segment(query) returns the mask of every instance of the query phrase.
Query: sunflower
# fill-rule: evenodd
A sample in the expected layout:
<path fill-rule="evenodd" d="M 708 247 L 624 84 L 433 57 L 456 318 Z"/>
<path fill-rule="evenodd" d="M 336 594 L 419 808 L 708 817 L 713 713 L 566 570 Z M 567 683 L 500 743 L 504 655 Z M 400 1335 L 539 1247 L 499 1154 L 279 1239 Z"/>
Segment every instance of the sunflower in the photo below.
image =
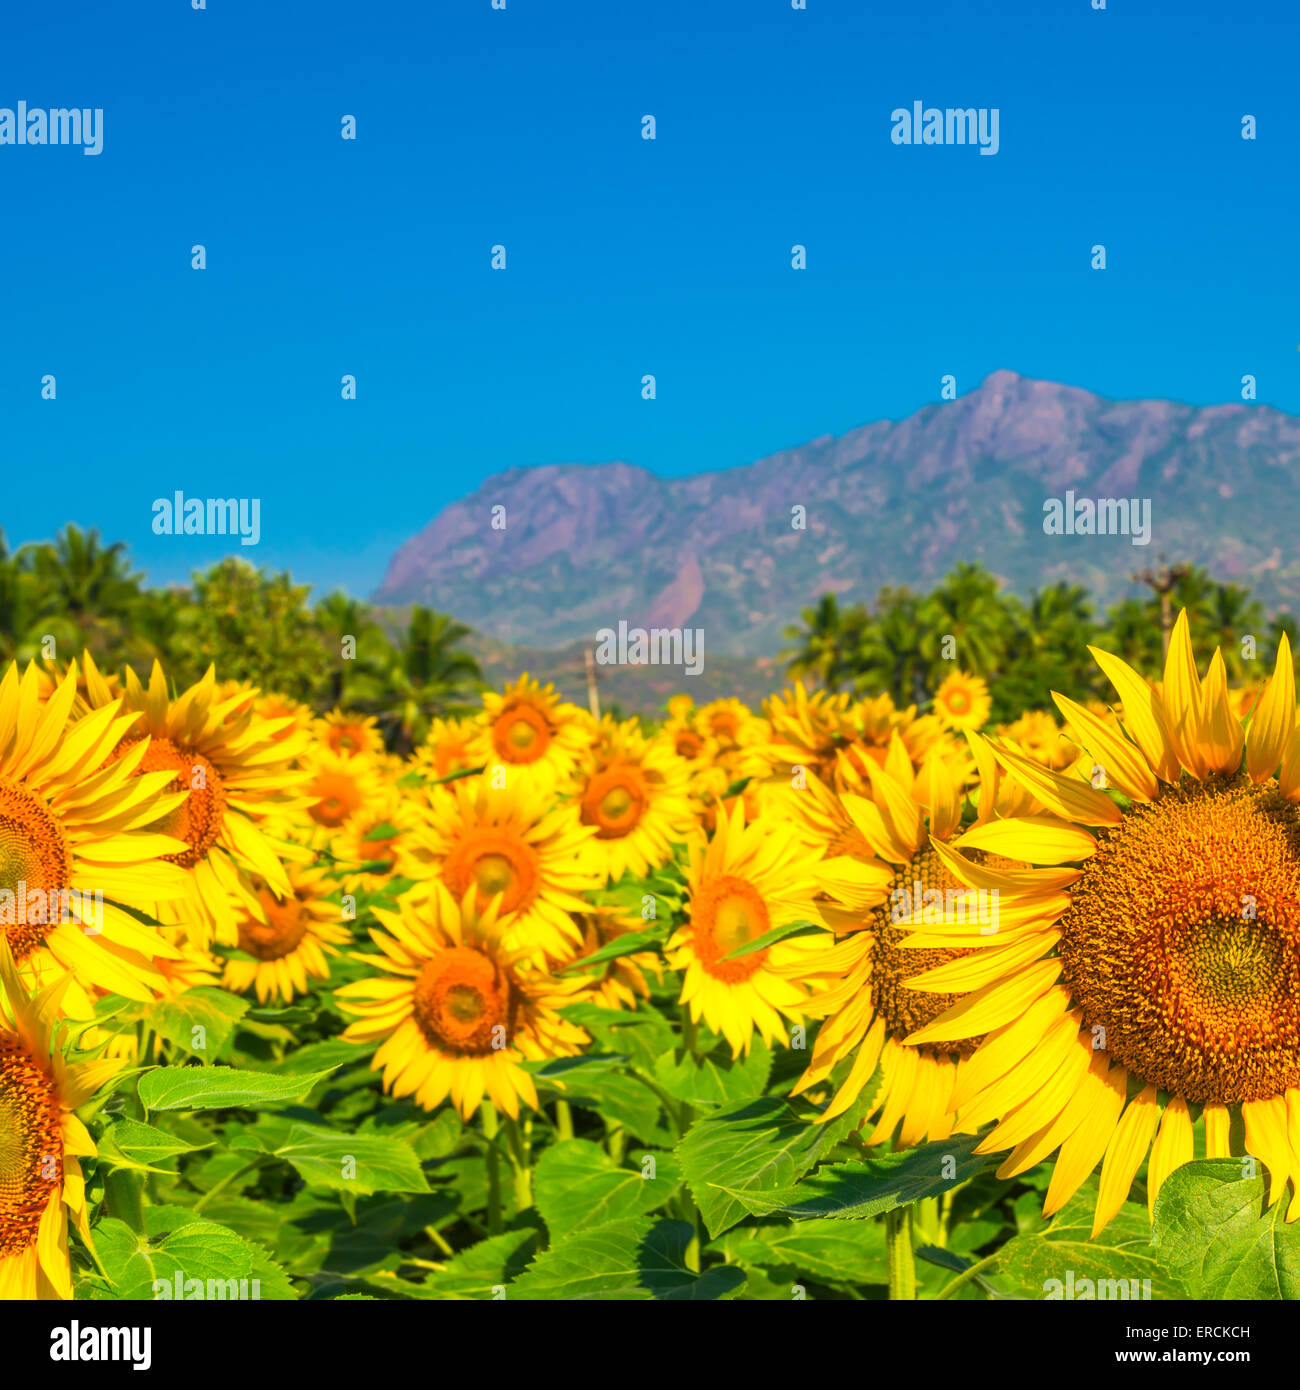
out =
<path fill-rule="evenodd" d="M 1284 638 L 1274 671 L 1246 735 L 1231 712 L 1221 652 L 1199 677 L 1184 612 L 1174 628 L 1160 692 L 1116 656 L 1092 649 L 1124 703 L 1122 734 L 1065 696 L 1053 697 L 1102 773 L 1094 782 L 1049 772 L 1008 744 L 996 745 L 997 760 L 1039 798 L 1051 815 L 1002 821 L 996 835 L 1005 852 L 1032 863 L 1078 863 L 1068 893 L 1023 925 L 990 966 L 979 960 L 946 976 L 945 985 L 967 996 L 915 1036 L 921 1039 L 981 1031 L 988 1035 L 952 1097 L 959 1116 L 1002 1115 L 982 1148 L 1012 1150 L 998 1172 L 1011 1177 L 1059 1151 L 1043 1210 L 1057 1212 L 1100 1162 L 1094 1235 L 1121 1209 L 1148 1149 L 1148 1208 L 1171 1171 L 1191 1159 L 1198 1117 L 1208 1157 L 1228 1157 L 1233 1116 L 1241 1116 L 1246 1148 L 1269 1169 L 1271 1206 L 1292 1182 L 1288 1220 L 1300 1215 L 1300 755 L 1290 648 Z"/>
<path fill-rule="evenodd" d="M 446 719 L 434 717 L 424 742 L 412 754 L 412 762 L 427 778 L 442 779 L 473 768 L 473 744 L 479 727 L 472 721 L 467 719 Z"/>
<path fill-rule="evenodd" d="M 574 1055 L 590 1040 L 583 1030 L 565 1021 L 557 1011 L 581 996 L 590 986 L 581 977 L 562 982 L 529 967 L 523 955 L 506 948 L 510 918 L 500 914 L 500 898 L 480 911 L 471 887 L 458 902 L 440 883 L 421 903 L 406 895 L 395 913 L 376 908 L 376 916 L 387 930 L 369 933 L 383 955 L 358 957 L 383 973 L 342 987 L 335 994 L 343 1011 L 358 1018 L 341 1035 L 347 1042 L 380 1043 L 371 1066 L 383 1069 L 383 1088 L 397 1097 L 412 1096 L 421 1107 L 431 1111 L 449 1096 L 467 1121 L 485 1096 L 512 1118 L 518 1115 L 520 1103 L 538 1109 L 534 1080 L 521 1063 Z"/>
<path fill-rule="evenodd" d="M 318 725 L 318 733 L 325 745 L 333 752 L 345 757 L 352 757 L 357 755 L 374 756 L 384 751 L 384 744 L 376 718 L 337 708 L 324 716 Z"/>
<path fill-rule="evenodd" d="M 881 1114 L 867 1142 L 879 1145 L 898 1135 L 901 1146 L 946 1137 L 954 1130 L 947 1103 L 965 1061 L 977 1047 L 978 1037 L 959 1034 L 930 1046 L 908 1045 L 909 1034 L 948 1008 L 953 996 L 942 987 L 942 971 L 973 952 L 930 941 L 929 949 L 903 950 L 903 946 L 950 917 L 973 923 L 976 931 L 1002 930 L 1019 921 L 1052 886 L 1049 874 L 1036 879 L 1014 869 L 970 868 L 975 893 L 953 874 L 953 861 L 967 861 L 952 845 L 961 825 L 961 793 L 943 757 L 933 752 L 916 777 L 901 739 L 896 734 L 885 767 L 870 771 L 871 797 L 844 792 L 829 808 L 823 799 L 822 817 L 833 811 L 839 830 L 827 847 L 835 851 L 818 870 L 819 883 L 848 910 L 827 909 L 825 914 L 841 934 L 832 956 L 840 979 L 813 1001 L 810 1011 L 826 1019 L 819 1032 L 810 1064 L 795 1092 L 823 1083 L 845 1058 L 854 1057 L 822 1119 L 840 1115 L 854 1103 L 879 1065 L 881 1081 L 868 1115 Z M 981 798 L 985 815 L 1024 802 L 999 796 L 994 786 Z M 934 971 L 935 988 L 922 992 L 903 987 L 919 968 Z M 984 865 L 989 857 L 976 849 L 972 857 Z"/>
<path fill-rule="evenodd" d="M 482 721 L 471 743 L 471 766 L 487 768 L 503 767 L 511 781 L 550 789 L 570 776 L 593 743 L 593 719 L 575 704 L 562 702 L 551 684 L 544 686 L 524 673 L 516 682 L 507 685 L 503 693 L 485 692 Z"/>
<path fill-rule="evenodd" d="M 309 706 L 285 696 L 274 693 L 260 695 L 251 687 L 246 687 L 253 696 L 253 708 L 257 716 L 273 726 L 269 730 L 272 740 L 281 741 L 306 733 L 312 729 L 316 719 L 315 713 Z"/>
<path fill-rule="evenodd" d="M 108 758 L 140 777 L 167 772 L 163 784 L 189 794 L 178 799 L 172 812 L 153 822 L 153 828 L 184 843 L 167 858 L 185 872 L 185 897 L 158 904 L 153 914 L 165 922 L 184 926 L 190 940 L 204 950 L 213 939 L 228 945 L 235 944 L 239 909 L 253 901 L 248 875 L 258 873 L 280 894 L 290 889 L 274 847 L 259 824 L 267 816 L 293 807 L 304 776 L 293 765 L 308 740 L 305 732 L 283 738 L 280 724 L 257 715 L 249 686 L 220 696 L 212 667 L 198 683 L 172 699 L 160 663 L 154 662 L 148 686 L 143 688 L 133 669 L 126 669 L 124 708 L 139 715 L 137 722 L 117 741 Z M 88 654 L 85 658 L 88 702 L 97 717 L 116 700 Z"/>
<path fill-rule="evenodd" d="M 411 832 L 419 824 L 419 815 L 409 796 L 396 786 L 390 784 L 383 787 L 378 798 L 364 805 L 335 832 L 320 831 L 312 840 L 326 850 L 340 872 L 343 890 L 349 893 L 381 891 L 398 866 Z"/>
<path fill-rule="evenodd" d="M 481 911 L 494 896 L 502 895 L 502 913 L 510 915 L 509 949 L 526 951 L 539 967 L 549 958 L 569 959 L 583 939 L 573 915 L 587 910 L 583 894 L 600 886 L 602 860 L 593 847 L 595 829 L 581 823 L 576 805 L 555 802 L 551 791 L 514 781 L 498 788 L 491 772 L 432 788 L 419 825 L 406 837 L 398 868 L 419 880 L 412 892 L 426 897 L 437 882 L 443 883 L 458 900 L 473 888 Z"/>
<path fill-rule="evenodd" d="M 587 973 L 586 978 L 593 981 L 592 1001 L 612 1009 L 635 1010 L 639 1001 L 651 997 L 646 973 L 653 973 L 658 980 L 662 974 L 660 959 L 654 951 L 646 951 L 616 957 L 607 961 L 599 974 Z M 645 930 L 646 922 L 635 916 L 631 916 L 612 906 L 593 905 L 575 918 L 583 936 L 583 943 L 569 969 L 580 969 L 584 958 L 633 932 Z"/>
<path fill-rule="evenodd" d="M 988 719 L 992 704 L 987 684 L 981 677 L 954 669 L 941 683 L 934 695 L 933 711 L 947 728 L 978 731 Z"/>
<path fill-rule="evenodd" d="M 252 988 L 262 1005 L 277 996 L 287 1004 L 308 991 L 310 980 L 327 980 L 330 972 L 328 956 L 337 954 L 336 948 L 351 941 L 352 933 L 342 918 L 340 905 L 329 898 L 336 885 L 326 877 L 325 868 L 291 864 L 289 870 L 291 893 L 281 899 L 263 883 L 254 881 L 259 912 L 242 916 L 238 925 L 238 949 L 252 960 L 230 959 L 225 962 L 222 984 L 228 990 L 241 994 Z"/>
<path fill-rule="evenodd" d="M 46 702 L 39 701 L 39 671 L 31 665 L 21 677 L 13 664 L 0 681 L 0 930 L 23 972 L 40 978 L 75 971 L 79 996 L 96 988 L 148 1002 L 163 985 L 154 958 L 179 955 L 156 929 L 146 928 L 126 908 L 152 908 L 156 903 L 184 898 L 187 888 L 185 873 L 172 861 L 188 847 L 182 839 L 140 828 L 183 817 L 187 792 L 170 790 L 171 774 L 144 770 L 151 751 L 148 739 L 134 741 L 124 757 L 109 757 L 123 739 L 134 739 L 139 715 L 124 711 L 121 696 L 79 720 L 73 718 L 78 680 L 74 662 Z"/>
<path fill-rule="evenodd" d="M 84 1180 L 78 1158 L 96 1156 L 94 1141 L 72 1111 L 87 1102 L 122 1065 L 119 1060 L 70 1062 L 53 1039 L 61 1001 L 71 976 L 65 975 L 30 996 L 19 978 L 7 940 L 0 936 L 0 1300 L 67 1300 L 73 1297 L 68 1241 L 69 1218 L 87 1246 L 91 1244 Z"/>
<path fill-rule="evenodd" d="M 606 880 L 617 880 L 627 872 L 641 877 L 672 859 L 673 845 L 687 842 L 696 831 L 696 821 L 689 795 L 690 770 L 664 737 L 649 740 L 641 733 L 635 717 L 620 724 L 607 715 L 599 727 L 599 744 L 589 764 L 575 780 L 572 789 L 580 809 L 580 820 L 595 831 L 590 850 L 600 861 Z"/>
<path fill-rule="evenodd" d="M 1010 723 L 999 725 L 998 737 L 1014 744 L 1035 761 L 1055 771 L 1063 770 L 1076 760 L 1077 750 L 1068 739 L 1065 731 L 1047 710 L 1028 710 Z"/>
<path fill-rule="evenodd" d="M 328 831 L 337 832 L 376 805 L 383 795 L 384 787 L 379 766 L 373 757 L 366 754 L 344 755 L 327 748 L 316 747 L 306 757 L 307 778 L 303 792 L 309 799 L 307 813 L 312 822 Z"/>
<path fill-rule="evenodd" d="M 831 694 L 823 690 L 807 691 L 801 681 L 796 681 L 792 689 L 781 695 L 770 695 L 764 702 L 764 709 L 771 727 L 775 758 L 772 775 L 788 782 L 795 768 L 804 768 L 829 782 L 839 752 L 859 733 L 859 725 L 849 711 L 850 697 L 845 693 Z"/>
<path fill-rule="evenodd" d="M 815 854 L 799 841 L 790 825 L 762 817 L 747 825 L 743 803 L 738 800 L 729 813 L 719 817 L 717 829 L 707 844 L 693 842 L 688 879 L 687 921 L 669 940 L 666 953 L 670 966 L 685 971 L 681 996 L 692 1018 L 726 1037 L 736 1057 L 748 1052 L 756 1029 L 768 1043 L 789 1037 L 784 1019 L 798 1024 L 805 1015 L 810 980 L 821 964 L 829 939 L 826 933 L 787 937 L 768 947 L 729 960 L 732 953 L 778 928 L 801 922 L 823 927 L 816 905 Z"/>

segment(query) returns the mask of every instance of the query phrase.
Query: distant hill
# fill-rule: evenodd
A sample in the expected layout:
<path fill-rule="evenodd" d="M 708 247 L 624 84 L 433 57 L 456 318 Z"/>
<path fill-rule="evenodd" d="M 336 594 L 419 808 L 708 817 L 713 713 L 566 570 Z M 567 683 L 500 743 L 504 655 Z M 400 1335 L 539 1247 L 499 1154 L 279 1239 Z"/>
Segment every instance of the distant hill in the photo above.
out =
<path fill-rule="evenodd" d="M 1270 607 L 1295 607 L 1300 599 L 1300 551 L 1294 543 L 1300 473 L 1300 420 L 1264 406 L 1237 404 L 1200 408 L 1159 400 L 1113 402 L 1085 391 L 997 371 L 965 397 L 783 451 L 745 466 L 667 480 L 623 462 L 510 469 L 446 508 L 397 552 L 374 599 L 381 604 L 427 603 L 504 642 L 545 650 L 593 642 L 598 629 L 618 624 L 703 628 L 706 676 L 713 657 L 771 657 L 782 647 L 782 629 L 825 590 L 869 602 L 884 585 L 930 586 L 961 560 L 980 560 L 1018 593 L 1062 578 L 1085 585 L 1104 603 L 1124 595 L 1131 571 L 1153 565 L 1158 554 L 1207 566 L 1217 579 L 1246 583 Z M 1069 490 L 1079 497 L 1151 498 L 1152 544 L 1135 547 L 1126 536 L 1045 535 L 1043 502 Z M 504 506 L 506 529 L 491 529 L 492 507 Z M 664 671 L 665 688 L 683 688 L 681 672 Z M 806 508 L 806 530 L 790 525 L 795 506 Z"/>

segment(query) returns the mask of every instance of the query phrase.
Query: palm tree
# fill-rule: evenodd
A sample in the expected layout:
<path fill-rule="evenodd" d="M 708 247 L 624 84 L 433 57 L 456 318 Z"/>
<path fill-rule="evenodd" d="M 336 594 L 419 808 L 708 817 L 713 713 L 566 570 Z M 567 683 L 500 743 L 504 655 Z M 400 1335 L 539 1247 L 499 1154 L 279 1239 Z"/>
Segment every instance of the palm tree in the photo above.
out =
<path fill-rule="evenodd" d="M 921 605 L 922 649 L 930 665 L 929 677 L 934 684 L 951 670 L 953 661 L 963 669 L 991 677 L 996 673 L 1012 629 L 1011 611 L 999 595 L 997 580 L 978 564 L 960 562 Z M 942 643 L 948 637 L 955 639 L 955 657 L 947 657 Z"/>
<path fill-rule="evenodd" d="M 1263 607 L 1246 589 L 1231 583 L 1216 583 L 1210 596 L 1205 618 L 1207 647 L 1217 646 L 1221 649 L 1228 677 L 1241 680 L 1249 664 L 1255 673 L 1262 674 L 1254 663 L 1256 657 L 1247 658 L 1242 649 L 1242 639 L 1248 637 L 1258 646 L 1258 638 L 1264 627 Z"/>
<path fill-rule="evenodd" d="M 40 599 L 43 617 L 72 623 L 78 635 L 77 642 L 102 652 L 119 644 L 130 634 L 141 597 L 140 578 L 130 570 L 122 541 L 104 547 L 95 528 L 85 532 L 71 523 L 51 542 L 30 548 L 30 567 Z"/>
<path fill-rule="evenodd" d="M 813 676 L 828 689 L 833 689 L 842 669 L 841 646 L 843 635 L 843 618 L 835 593 L 824 593 L 815 606 L 802 609 L 800 614 L 802 625 L 789 625 L 784 635 L 797 645 L 782 653 L 779 659 L 792 677 Z"/>
<path fill-rule="evenodd" d="M 377 714 L 392 749 L 407 752 L 423 737 L 433 716 L 466 713 L 471 707 L 469 699 L 483 684 L 478 661 L 460 646 L 473 630 L 445 615 L 418 605 L 412 607 L 409 623 L 387 669 L 379 676 L 366 675 L 358 683 L 354 704 L 363 711 Z"/>

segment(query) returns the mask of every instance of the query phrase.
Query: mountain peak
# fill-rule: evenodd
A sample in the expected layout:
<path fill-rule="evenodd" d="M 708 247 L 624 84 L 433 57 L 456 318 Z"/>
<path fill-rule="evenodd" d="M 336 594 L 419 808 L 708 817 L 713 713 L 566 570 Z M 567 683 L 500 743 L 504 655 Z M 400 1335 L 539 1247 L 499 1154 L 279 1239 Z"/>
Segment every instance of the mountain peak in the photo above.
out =
<path fill-rule="evenodd" d="M 751 656 L 775 654 L 799 610 L 830 590 L 847 602 L 872 601 L 883 586 L 932 585 L 959 560 L 980 561 L 1022 594 L 1060 579 L 1085 585 L 1103 603 L 1120 598 L 1147 551 L 1133 548 L 1132 536 L 1047 536 L 1042 525 L 1044 500 L 1063 496 L 1147 498 L 1152 502 L 1152 550 L 1253 587 L 1266 603 L 1290 605 L 1300 600 L 1300 571 L 1286 523 L 1300 476 L 1300 420 L 1266 408 L 1195 408 L 1160 400 L 1112 402 L 1091 392 L 998 369 L 959 400 L 782 451 L 746 466 L 665 479 L 626 462 L 510 469 L 446 509 L 396 553 L 375 599 L 381 603 L 426 602 L 503 641 L 555 647 L 592 639 L 598 628 L 657 623 L 704 628 L 706 651 Z M 505 506 L 506 531 L 491 529 L 491 507 Z M 1255 538 L 1248 551 L 1231 539 L 1244 534 Z"/>

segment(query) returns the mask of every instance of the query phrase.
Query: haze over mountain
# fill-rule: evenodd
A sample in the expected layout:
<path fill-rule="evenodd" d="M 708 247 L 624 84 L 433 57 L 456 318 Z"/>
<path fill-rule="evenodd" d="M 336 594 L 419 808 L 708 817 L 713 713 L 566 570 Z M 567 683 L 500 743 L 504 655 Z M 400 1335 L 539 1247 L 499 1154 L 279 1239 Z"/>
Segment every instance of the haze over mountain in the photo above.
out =
<path fill-rule="evenodd" d="M 980 561 L 1020 594 L 1060 579 L 1082 584 L 1107 603 L 1129 591 L 1131 572 L 1167 559 L 1206 565 L 1216 578 L 1249 585 L 1269 606 L 1294 607 L 1300 594 L 1300 557 L 1293 542 L 1300 474 L 1300 420 L 1263 405 L 1234 404 L 1201 408 L 1161 400 L 1111 401 L 1080 389 L 1028 379 L 1003 369 L 963 397 L 777 453 L 744 466 L 666 480 L 626 462 L 511 468 L 444 510 L 395 554 L 375 599 L 382 604 L 427 603 L 502 641 L 546 648 L 593 639 L 598 629 L 619 624 L 704 628 L 707 651 L 753 657 L 774 654 L 782 645 L 782 629 L 824 591 L 870 602 L 883 586 L 927 587 L 962 561 Z M 1080 498 L 1150 498 L 1151 544 L 1135 546 L 1129 536 L 1045 535 L 1044 502 L 1071 490 Z M 792 527 L 795 507 L 806 508 L 806 530 Z M 505 507 L 505 529 L 492 529 L 495 506 Z"/>

